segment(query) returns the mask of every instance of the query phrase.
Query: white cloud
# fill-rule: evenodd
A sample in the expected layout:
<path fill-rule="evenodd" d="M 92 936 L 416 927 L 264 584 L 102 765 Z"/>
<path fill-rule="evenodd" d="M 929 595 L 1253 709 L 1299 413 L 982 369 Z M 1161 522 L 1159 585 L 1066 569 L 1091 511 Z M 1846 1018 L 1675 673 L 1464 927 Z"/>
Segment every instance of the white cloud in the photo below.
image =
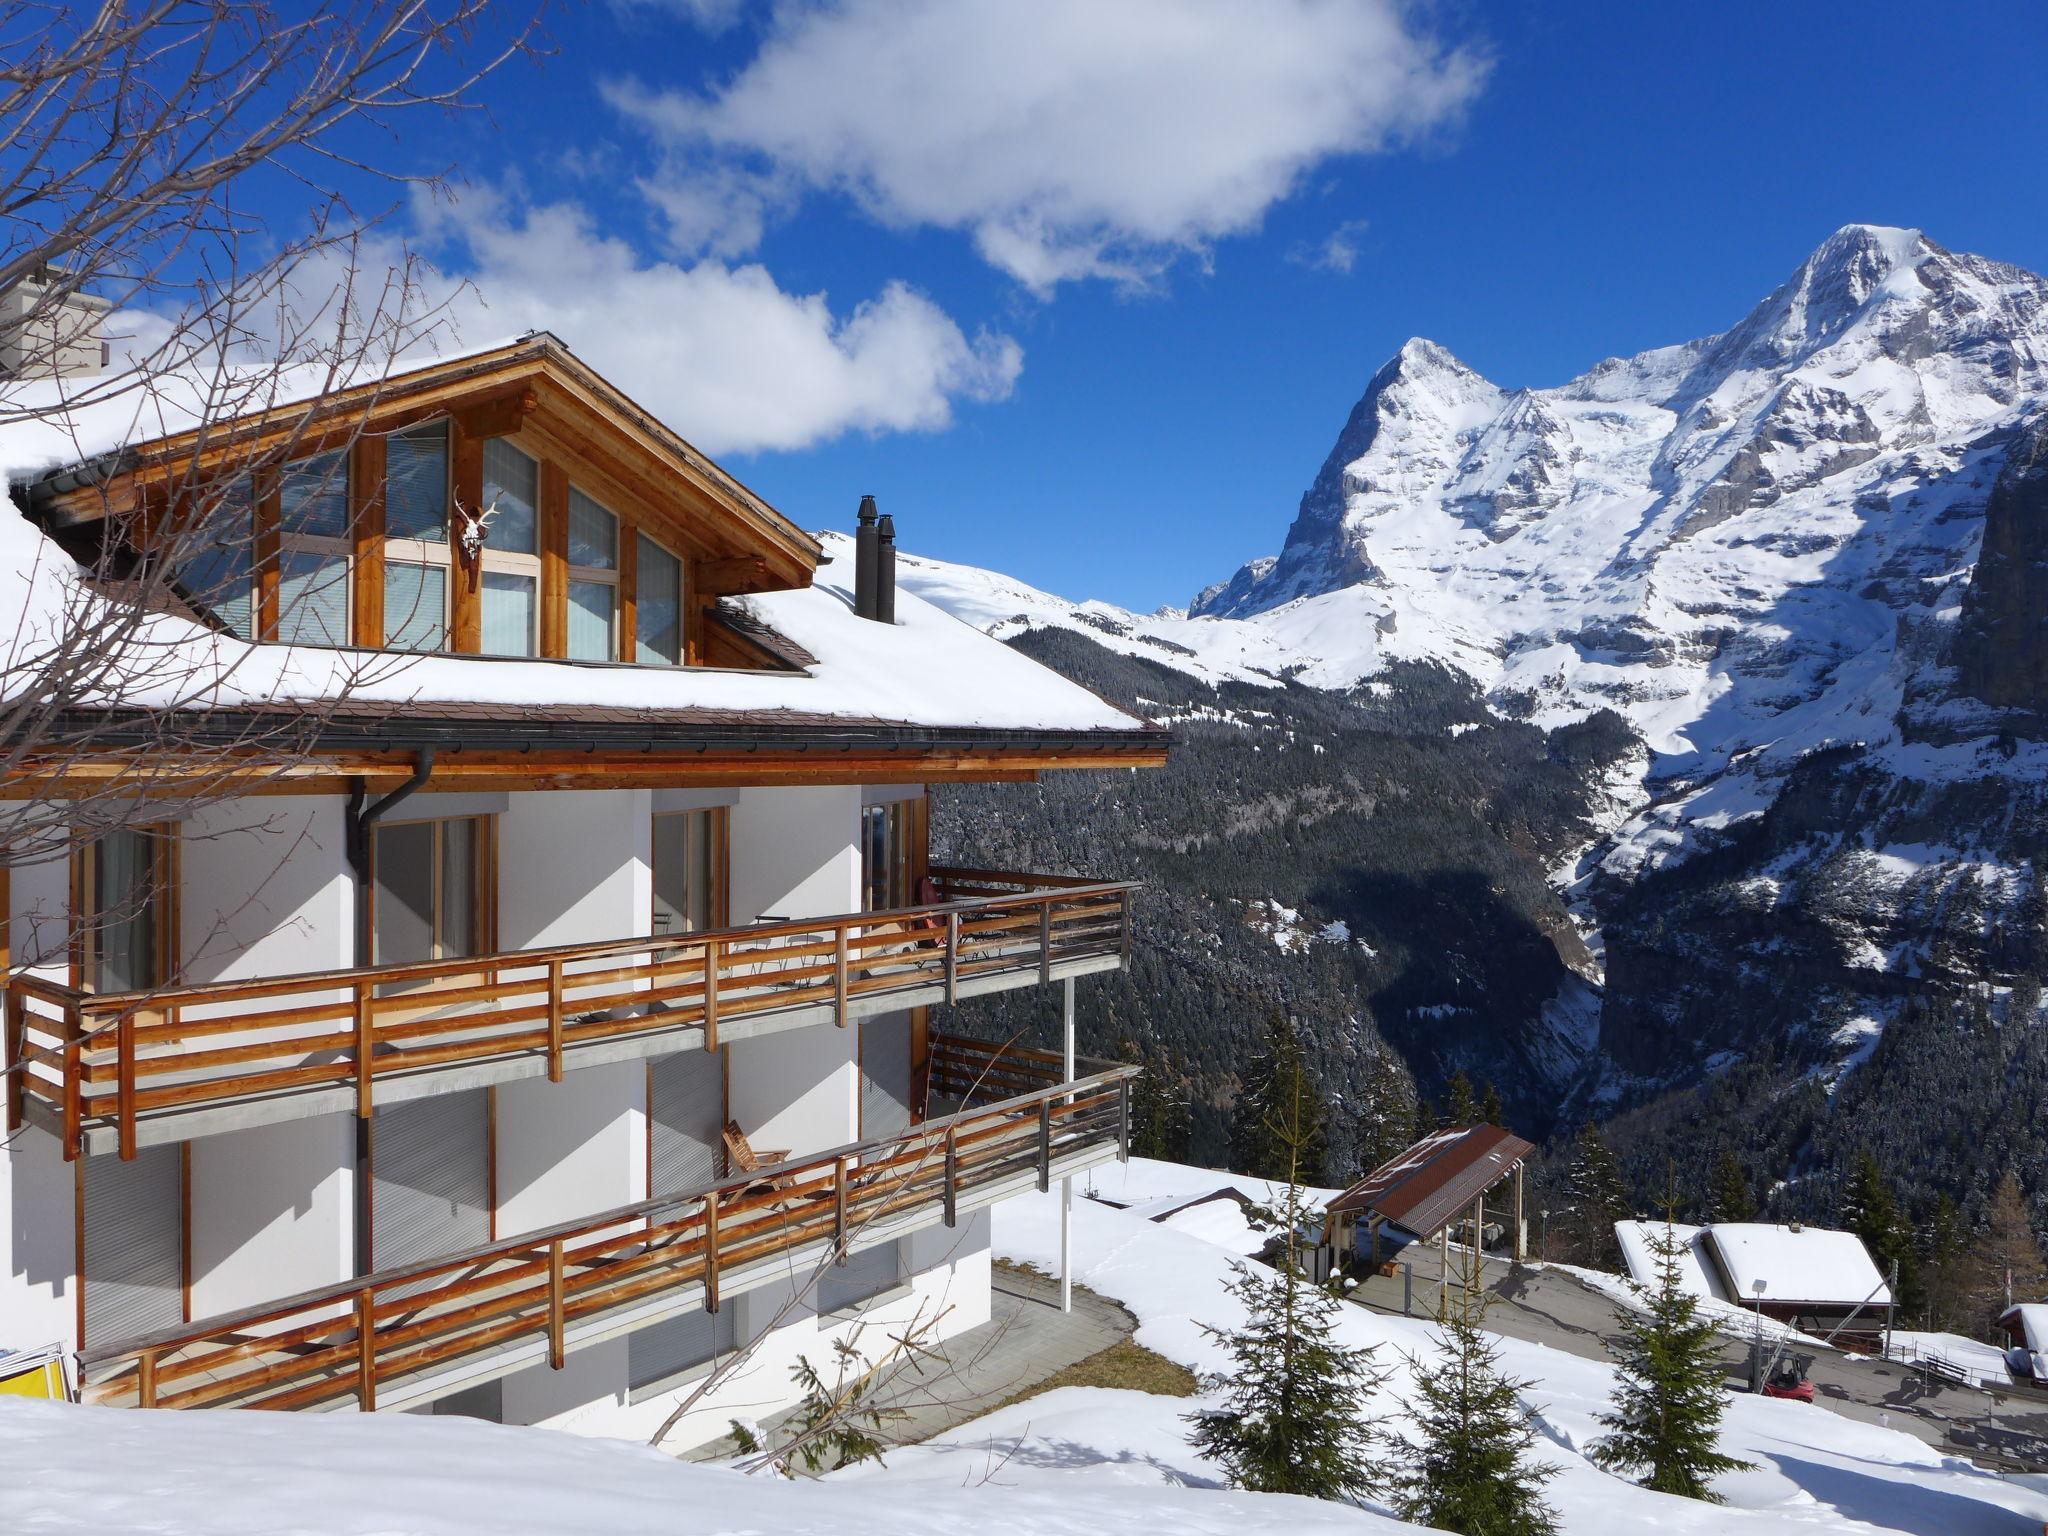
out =
<path fill-rule="evenodd" d="M 1369 220 L 1346 220 L 1319 241 L 1297 243 L 1287 254 L 1288 261 L 1318 270 L 1347 276 L 1354 270 L 1359 254 L 1359 241 L 1369 227 Z"/>
<path fill-rule="evenodd" d="M 764 267 L 706 260 L 685 264 L 643 261 L 626 243 L 599 235 L 586 213 L 571 205 L 519 208 L 497 193 L 472 191 L 460 204 L 420 209 L 424 235 L 443 269 L 474 284 L 452 301 L 452 316 L 466 345 L 536 329 L 549 329 L 608 379 L 709 453 L 802 448 L 845 433 L 935 430 L 949 426 L 956 401 L 1004 399 L 1021 371 L 1022 349 L 1011 337 L 981 333 L 970 339 L 944 311 L 908 286 L 895 282 L 845 314 L 835 313 L 824 294 L 786 293 Z"/>
<path fill-rule="evenodd" d="M 1251 228 L 1325 158 L 1389 150 L 1452 121 L 1483 83 L 1484 62 L 1417 31 L 1394 0 L 791 0 L 753 59 L 723 86 L 701 94 L 614 83 L 612 102 L 656 131 L 671 157 L 662 177 L 687 208 L 673 231 L 683 249 L 742 249 L 789 186 L 842 190 L 885 224 L 965 230 L 985 259 L 1038 292 L 1086 275 L 1143 284 L 1182 254 Z M 730 228 L 713 229 L 705 213 L 723 200 L 735 209 Z M 766 191 L 737 191 L 751 177 Z"/>

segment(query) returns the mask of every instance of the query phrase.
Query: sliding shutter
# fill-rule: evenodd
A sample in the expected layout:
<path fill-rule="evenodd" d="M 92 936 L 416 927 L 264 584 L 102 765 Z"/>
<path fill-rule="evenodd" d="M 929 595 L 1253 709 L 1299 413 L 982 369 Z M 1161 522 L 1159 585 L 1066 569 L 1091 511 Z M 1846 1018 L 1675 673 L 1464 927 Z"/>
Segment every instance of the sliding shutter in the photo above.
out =
<path fill-rule="evenodd" d="M 629 1383 L 636 1402 L 673 1384 L 678 1377 L 734 1349 L 734 1309 L 729 1305 L 718 1312 L 690 1311 L 639 1330 L 628 1336 Z"/>
<path fill-rule="evenodd" d="M 723 1052 L 688 1050 L 654 1060 L 650 1072 L 650 1128 L 652 1161 L 650 1197 L 669 1194 L 718 1180 L 724 1173 L 722 1131 L 725 1120 Z"/>
<path fill-rule="evenodd" d="M 863 1140 L 899 1135 L 909 1130 L 911 1122 L 911 1015 L 904 1013 L 868 1018 L 860 1024 L 860 1135 Z"/>
<path fill-rule="evenodd" d="M 422 1099 L 377 1109 L 373 1122 L 372 1161 L 373 1184 L 372 1265 L 379 1270 L 420 1262 L 490 1242 L 487 1092 L 480 1089 Z"/>
<path fill-rule="evenodd" d="M 898 1241 L 891 1241 L 847 1255 L 844 1263 L 826 1266 L 818 1276 L 815 1305 L 820 1313 L 829 1314 L 846 1311 L 895 1287 L 901 1281 L 901 1261 Z"/>
<path fill-rule="evenodd" d="M 172 1143 L 143 1147 L 131 1162 L 110 1155 L 90 1157 L 84 1163 L 82 1285 L 84 1308 L 84 1344 L 88 1347 L 113 1343 L 176 1325 L 184 1321 L 181 1149 Z"/>

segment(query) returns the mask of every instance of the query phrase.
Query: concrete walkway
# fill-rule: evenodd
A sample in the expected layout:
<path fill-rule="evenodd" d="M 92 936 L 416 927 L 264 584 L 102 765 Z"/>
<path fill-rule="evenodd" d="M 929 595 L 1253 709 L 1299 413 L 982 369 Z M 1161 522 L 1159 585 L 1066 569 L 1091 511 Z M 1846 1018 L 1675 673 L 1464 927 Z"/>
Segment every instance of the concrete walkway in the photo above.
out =
<path fill-rule="evenodd" d="M 895 1444 L 917 1444 L 966 1423 L 1134 1333 L 1136 1320 L 1116 1303 L 1076 1287 L 1071 1312 L 1060 1311 L 1058 1281 L 1009 1264 L 994 1265 L 991 1322 L 948 1341 L 930 1356 L 895 1368 L 876 1391 L 877 1402 L 904 1415 L 887 1424 L 886 1439 Z"/>
<path fill-rule="evenodd" d="M 2008 1470 L 2048 1471 L 2048 1395 L 2024 1390 L 1997 1392 L 1927 1380 L 1911 1366 L 1805 1347 L 1797 1351 L 1815 1355 L 1809 1375 L 1816 1389 L 1816 1405 L 1848 1417 L 1910 1433 L 1943 1452 Z M 1519 1265 L 1489 1255 L 1483 1268 L 1493 1301 L 1485 1323 L 1490 1330 L 1589 1359 L 1611 1362 L 1620 1334 L 1617 1304 L 1564 1270 Z M 1430 1317 L 1437 1308 L 1440 1270 L 1436 1248 L 1418 1244 L 1404 1250 L 1403 1260 L 1412 1267 L 1412 1315 Z M 1410 1291 L 1400 1274 L 1363 1280 L 1350 1299 L 1373 1310 L 1401 1314 Z M 1747 1341 L 1730 1338 L 1722 1357 L 1731 1389 L 1748 1390 Z M 1465 1256 L 1454 1249 L 1451 1262 L 1454 1281 Z"/>

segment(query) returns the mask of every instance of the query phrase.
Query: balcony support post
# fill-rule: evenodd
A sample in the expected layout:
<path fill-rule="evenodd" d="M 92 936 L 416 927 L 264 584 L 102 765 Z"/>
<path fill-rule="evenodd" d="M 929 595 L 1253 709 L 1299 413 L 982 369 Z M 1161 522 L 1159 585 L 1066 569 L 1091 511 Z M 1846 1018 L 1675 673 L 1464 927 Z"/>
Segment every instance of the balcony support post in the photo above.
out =
<path fill-rule="evenodd" d="M 948 1125 L 944 1141 L 944 1225 L 950 1229 L 957 1225 L 956 1195 L 958 1167 L 957 1126 Z"/>
<path fill-rule="evenodd" d="M 848 927 L 843 923 L 836 926 L 834 959 L 835 1025 L 843 1030 L 848 1024 L 849 973 L 850 969 Z"/>
<path fill-rule="evenodd" d="M 358 1337 L 357 1362 L 357 1394 L 360 1412 L 374 1412 L 376 1406 L 375 1319 L 374 1315 L 375 1291 L 365 1287 L 357 1293 L 355 1312 Z"/>
<path fill-rule="evenodd" d="M 157 1365 L 156 1352 L 152 1350 L 143 1350 L 137 1360 L 138 1382 L 138 1406 L 147 1409 L 156 1407 L 157 1387 L 156 1379 Z"/>
<path fill-rule="evenodd" d="M 1048 1192 L 1050 1188 L 1050 1173 L 1052 1130 L 1052 1101 L 1049 1095 L 1040 1099 L 1038 1103 L 1038 1187 L 1041 1192 Z"/>
<path fill-rule="evenodd" d="M 67 1006 L 65 1018 L 63 1116 L 63 1157 L 66 1162 L 77 1161 L 82 1147 L 82 1050 L 75 1006 Z"/>
<path fill-rule="evenodd" d="M 1073 1180 L 1070 1174 L 1061 1180 L 1060 1249 L 1060 1303 L 1062 1312 L 1072 1311 L 1072 1234 Z M 1062 991 L 1063 1083 L 1070 1084 L 1076 1079 L 1076 981 L 1070 976 L 1064 980 Z M 1049 905 L 1041 910 L 1049 915 Z"/>
<path fill-rule="evenodd" d="M 703 971 L 704 1046 L 707 1051 L 718 1050 L 718 990 L 721 947 L 716 940 L 705 942 L 702 953 Z"/>
<path fill-rule="evenodd" d="M 5 1067 L 6 1099 L 5 1131 L 10 1135 L 22 1128 L 25 1111 L 26 1083 L 28 1068 L 23 1056 L 26 1039 L 26 1000 L 20 991 L 10 988 L 5 1001 L 5 1051 L 0 1053 L 0 1067 Z"/>
<path fill-rule="evenodd" d="M 1051 899 L 1047 897 L 1041 900 L 1039 908 L 1040 985 L 1050 985 L 1052 965 Z"/>
<path fill-rule="evenodd" d="M 958 953 L 960 934 L 960 917 L 957 911 L 947 913 L 944 965 L 945 999 L 949 1006 L 957 1001 Z"/>
<path fill-rule="evenodd" d="M 704 1222 L 704 1310 L 715 1314 L 720 1307 L 718 1271 L 719 1265 L 718 1194 L 714 1191 L 705 1197 Z"/>
<path fill-rule="evenodd" d="M 548 1308 L 549 1362 L 552 1369 L 560 1371 L 565 1365 L 564 1313 L 564 1241 L 558 1238 L 550 1242 L 548 1260 Z"/>
<path fill-rule="evenodd" d="M 563 967 L 561 959 L 557 957 L 549 961 L 547 971 L 548 1007 L 547 1022 L 549 1059 L 548 1076 L 550 1081 L 558 1083 L 563 1080 Z"/>
<path fill-rule="evenodd" d="M 371 986 L 359 980 L 354 987 L 354 1045 L 358 1119 L 367 1121 L 373 1112 L 374 1006 Z"/>
<path fill-rule="evenodd" d="M 846 1253 L 847 1162 L 844 1156 L 835 1157 L 834 1178 L 834 1264 L 844 1264 Z"/>
<path fill-rule="evenodd" d="M 117 1099 L 119 1157 L 124 1161 L 131 1161 L 137 1156 L 135 1058 L 135 1016 L 132 1008 L 124 1010 L 116 1026 L 116 1047 Z"/>

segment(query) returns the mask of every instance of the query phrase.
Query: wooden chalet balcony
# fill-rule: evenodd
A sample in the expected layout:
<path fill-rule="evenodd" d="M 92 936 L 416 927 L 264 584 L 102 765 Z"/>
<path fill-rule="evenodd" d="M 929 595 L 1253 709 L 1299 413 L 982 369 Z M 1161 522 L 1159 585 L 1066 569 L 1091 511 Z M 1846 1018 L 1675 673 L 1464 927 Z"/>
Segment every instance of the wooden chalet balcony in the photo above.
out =
<path fill-rule="evenodd" d="M 708 1049 L 735 1039 L 1014 989 L 1121 967 L 1129 954 L 1131 884 L 948 868 L 931 871 L 943 898 L 938 904 L 689 934 L 504 952 L 443 962 L 315 973 L 117 994 L 93 994 L 25 975 L 14 980 L 7 995 L 8 1125 L 37 1120 L 62 1138 L 66 1159 L 250 1126 L 345 1110 L 368 1116 L 380 1104 L 685 1049 Z"/>
<path fill-rule="evenodd" d="M 977 1102 L 999 1083 L 1054 1082 L 923 1123 L 902 1137 L 852 1144 L 677 1194 L 154 1334 L 86 1350 L 80 1358 L 85 1402 L 139 1407 L 386 1408 L 415 1405 L 546 1360 L 559 1369 L 569 1353 L 685 1311 L 716 1308 L 738 1292 L 795 1277 L 808 1284 L 838 1257 L 942 1223 L 1014 1194 L 1128 1154 L 1130 1067 L 1109 1066 L 1068 1083 L 1042 1052 L 998 1053 L 994 1047 L 939 1038 L 932 1072 Z"/>

